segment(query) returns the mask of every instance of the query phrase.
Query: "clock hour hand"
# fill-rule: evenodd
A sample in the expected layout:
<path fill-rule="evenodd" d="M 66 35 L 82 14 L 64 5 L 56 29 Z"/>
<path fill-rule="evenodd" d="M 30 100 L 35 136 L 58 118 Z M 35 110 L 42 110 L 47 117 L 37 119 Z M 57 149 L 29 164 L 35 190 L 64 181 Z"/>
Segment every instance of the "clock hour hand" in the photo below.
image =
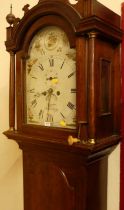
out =
<path fill-rule="evenodd" d="M 45 96 L 47 95 L 47 92 L 45 91 L 44 90 L 41 94 Z"/>
<path fill-rule="evenodd" d="M 50 77 L 46 78 L 46 80 L 50 80 L 50 81 L 54 79 L 59 79 L 56 77 Z"/>
<path fill-rule="evenodd" d="M 52 82 L 52 84 L 57 84 L 58 82 L 58 77 L 50 77 L 45 79 L 48 80 Z"/>
<path fill-rule="evenodd" d="M 49 97 L 49 95 L 57 96 L 54 94 L 53 93 L 53 89 L 51 88 L 46 91 L 44 91 L 40 93 L 35 94 L 35 96 L 40 97 L 38 96 L 43 95 Z M 59 95 L 60 95 L 60 91 L 57 91 L 56 94 Z"/>
<path fill-rule="evenodd" d="M 49 96 L 50 95 L 49 90 L 48 91 L 44 91 L 39 94 L 42 95 L 47 96 L 45 95 Z"/>
<path fill-rule="evenodd" d="M 46 96 L 47 95 L 47 91 L 44 91 L 40 93 L 39 92 L 35 93 L 34 97 L 38 98 L 42 95 Z"/>

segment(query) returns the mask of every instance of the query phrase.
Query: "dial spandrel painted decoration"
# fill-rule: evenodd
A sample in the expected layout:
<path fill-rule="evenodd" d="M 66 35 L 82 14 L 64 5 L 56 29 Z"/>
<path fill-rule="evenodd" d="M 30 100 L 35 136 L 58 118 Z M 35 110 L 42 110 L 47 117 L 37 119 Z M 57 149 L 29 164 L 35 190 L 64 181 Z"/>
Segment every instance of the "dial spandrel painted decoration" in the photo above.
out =
<path fill-rule="evenodd" d="M 26 113 L 27 111 L 26 118 L 27 124 L 32 124 L 46 126 L 75 129 L 76 125 L 76 50 L 71 48 L 67 37 L 64 31 L 58 27 L 54 26 L 49 26 L 41 30 L 35 35 L 30 44 L 29 51 L 29 57 L 26 62 Z"/>

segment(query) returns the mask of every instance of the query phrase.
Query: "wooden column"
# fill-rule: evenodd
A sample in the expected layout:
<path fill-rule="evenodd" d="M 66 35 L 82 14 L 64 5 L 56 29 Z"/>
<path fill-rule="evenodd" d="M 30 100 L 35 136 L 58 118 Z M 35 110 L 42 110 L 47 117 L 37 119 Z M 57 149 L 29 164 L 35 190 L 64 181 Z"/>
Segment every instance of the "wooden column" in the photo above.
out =
<path fill-rule="evenodd" d="M 11 51 L 10 54 L 10 81 L 9 85 L 10 83 L 9 94 L 9 124 L 10 130 L 15 130 L 15 56 L 14 52 Z"/>
<path fill-rule="evenodd" d="M 77 92 L 77 116 L 78 126 L 80 130 L 78 134 L 79 136 L 77 137 L 82 139 L 80 140 L 86 140 L 88 136 L 87 135 L 87 126 L 88 122 L 87 115 L 87 61 L 86 63 L 88 54 L 87 49 L 87 42 L 85 38 L 86 37 L 80 36 L 82 37 L 78 37 L 77 41 L 76 39 L 77 55 L 76 60 L 77 60 L 76 64 L 77 66 L 77 70 L 76 68 L 77 74 L 77 79 L 76 77 L 77 83 L 77 90 L 80 90 L 78 91 Z"/>
<path fill-rule="evenodd" d="M 89 57 L 88 66 L 89 76 L 88 93 L 89 91 L 88 98 L 88 104 L 89 114 L 88 118 L 89 124 L 89 141 L 96 143 L 95 142 L 95 46 L 96 32 L 91 32 L 87 35 L 89 35 Z"/>

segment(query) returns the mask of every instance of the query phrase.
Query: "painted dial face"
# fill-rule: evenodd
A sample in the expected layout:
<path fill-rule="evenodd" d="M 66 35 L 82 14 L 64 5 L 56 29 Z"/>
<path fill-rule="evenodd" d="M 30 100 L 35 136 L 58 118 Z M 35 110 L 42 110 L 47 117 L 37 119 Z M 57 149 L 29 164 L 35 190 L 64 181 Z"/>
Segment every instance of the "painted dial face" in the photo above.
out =
<path fill-rule="evenodd" d="M 50 26 L 44 28 L 35 35 L 30 44 L 29 51 L 29 57 L 26 62 L 26 118 L 27 124 L 32 124 L 46 126 L 75 129 L 76 125 L 76 65 L 75 61 L 76 53 L 75 49 L 71 49 L 69 43 L 68 39 L 64 31 L 59 28 L 55 26 Z"/>

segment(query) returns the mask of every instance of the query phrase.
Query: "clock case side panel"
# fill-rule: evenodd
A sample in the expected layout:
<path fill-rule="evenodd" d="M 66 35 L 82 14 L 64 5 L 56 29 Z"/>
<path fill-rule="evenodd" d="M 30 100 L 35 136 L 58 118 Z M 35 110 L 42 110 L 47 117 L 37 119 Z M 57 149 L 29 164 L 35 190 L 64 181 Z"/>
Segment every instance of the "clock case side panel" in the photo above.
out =
<path fill-rule="evenodd" d="M 49 15 L 44 17 L 42 17 L 33 23 L 32 25 L 25 35 L 25 38 L 22 46 L 20 50 L 17 54 L 17 58 L 16 60 L 17 64 L 17 69 L 18 73 L 16 73 L 16 77 L 17 97 L 17 131 L 19 132 L 26 133 L 33 136 L 33 135 L 44 139 L 44 137 L 48 139 L 53 139 L 53 140 L 57 139 L 62 141 L 63 140 L 67 140 L 68 136 L 71 135 L 75 136 L 77 132 L 76 130 L 61 129 L 44 127 L 32 125 L 27 125 L 25 124 L 24 113 L 25 113 L 24 106 L 25 97 L 24 96 L 25 84 L 24 80 L 25 76 L 25 67 L 27 56 L 28 49 L 30 42 L 32 38 L 37 32 L 38 31 L 46 26 L 54 25 L 59 27 L 63 29 L 67 35 L 70 43 L 70 47 L 72 48 L 76 47 L 75 34 L 75 32 L 71 25 L 64 19 L 60 16 L 53 15 Z"/>
<path fill-rule="evenodd" d="M 92 82 L 94 85 L 94 89 L 91 90 L 91 96 L 89 88 L 88 95 L 88 112 L 89 132 L 90 138 L 95 138 L 98 142 L 102 140 L 102 138 L 110 137 L 110 142 L 112 136 L 117 135 L 120 140 L 120 124 L 121 102 L 121 80 L 120 57 L 120 43 L 117 43 L 112 40 L 106 39 L 100 35 L 101 34 L 97 32 L 95 33 L 94 44 L 89 37 L 88 50 L 89 48 L 88 69 L 88 87 L 91 87 Z M 93 52 L 92 54 L 93 45 L 95 46 L 94 50 L 94 55 L 92 58 Z M 94 121 L 91 124 L 91 118 Z M 95 97 L 91 100 L 92 95 Z M 91 80 L 90 82 L 90 78 L 92 78 Z"/>
<path fill-rule="evenodd" d="M 99 47 L 99 43 L 102 47 L 101 47 L 98 54 L 99 54 L 98 58 L 99 62 L 99 91 L 99 109 L 97 103 L 96 110 L 96 121 L 97 133 L 98 137 L 107 136 L 118 135 L 119 138 L 120 136 L 120 131 L 121 127 L 120 123 L 121 105 L 121 82 L 120 51 L 120 43 L 108 42 L 104 43 L 104 41 L 100 40 L 100 43 L 98 39 L 98 49 Z M 103 48 L 106 46 L 106 49 Z"/>

